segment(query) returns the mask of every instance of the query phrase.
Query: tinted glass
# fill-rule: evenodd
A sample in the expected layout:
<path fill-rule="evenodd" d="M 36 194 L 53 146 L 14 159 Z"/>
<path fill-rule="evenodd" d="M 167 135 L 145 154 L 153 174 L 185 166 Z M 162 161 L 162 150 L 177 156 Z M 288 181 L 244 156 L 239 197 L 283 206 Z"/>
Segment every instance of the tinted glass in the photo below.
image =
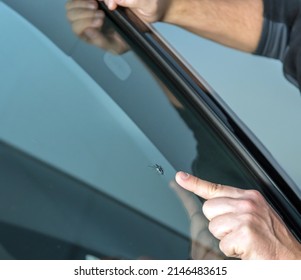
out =
<path fill-rule="evenodd" d="M 300 147 L 301 135 L 299 127 L 301 118 L 301 101 L 299 89 L 286 80 L 283 74 L 282 64 L 280 61 L 241 52 L 219 45 L 183 30 L 174 26 L 159 23 L 155 26 L 173 46 L 206 80 L 231 108 L 243 122 L 247 125 L 281 165 L 296 183 L 301 187 L 301 178 L 300 167 L 301 151 Z"/>
<path fill-rule="evenodd" d="M 202 201 L 177 186 L 174 180 L 175 170 L 185 170 L 205 179 L 220 183 L 249 188 L 260 184 L 207 121 L 186 102 L 181 93 L 160 74 L 140 59 L 117 33 L 114 27 L 108 20 L 102 34 L 108 43 L 117 38 L 118 46 L 106 44 L 106 49 L 101 49 L 79 40 L 68 50 L 69 57 L 33 26 L 7 7 L 1 4 L 1 26 L 11 26 L 10 32 L 2 32 L 6 38 L 0 48 L 0 53 L 7 52 L 0 65 L 3 80 L 0 85 L 0 136 L 2 141 L 0 149 L 1 223 L 1 258 L 41 259 L 104 258 L 137 259 L 188 259 L 225 258 L 219 251 L 217 242 L 210 234 L 207 228 L 208 223 L 201 211 Z M 22 41 L 22 45 L 15 43 L 16 33 Z"/>

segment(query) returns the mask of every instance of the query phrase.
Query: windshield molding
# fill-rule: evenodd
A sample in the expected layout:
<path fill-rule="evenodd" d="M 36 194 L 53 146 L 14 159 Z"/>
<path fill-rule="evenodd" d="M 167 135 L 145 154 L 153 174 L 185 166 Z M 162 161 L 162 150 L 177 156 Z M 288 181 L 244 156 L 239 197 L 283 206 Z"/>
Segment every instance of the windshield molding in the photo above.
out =
<path fill-rule="evenodd" d="M 295 183 L 286 173 L 258 139 L 203 79 L 198 75 L 191 68 L 160 36 L 150 25 L 141 21 L 131 10 L 120 7 L 114 11 L 109 11 L 103 2 L 99 2 L 99 8 L 104 10 L 109 19 L 115 24 L 117 29 L 127 42 L 135 51 L 162 80 L 162 76 L 167 80 L 182 93 L 182 97 L 211 124 L 220 137 L 225 141 L 234 154 L 235 153 L 247 167 L 249 171 L 255 175 L 266 187 L 263 191 L 265 196 L 270 202 L 290 227 L 295 235 L 301 239 L 301 212 L 300 205 L 301 195 L 300 190 Z"/>

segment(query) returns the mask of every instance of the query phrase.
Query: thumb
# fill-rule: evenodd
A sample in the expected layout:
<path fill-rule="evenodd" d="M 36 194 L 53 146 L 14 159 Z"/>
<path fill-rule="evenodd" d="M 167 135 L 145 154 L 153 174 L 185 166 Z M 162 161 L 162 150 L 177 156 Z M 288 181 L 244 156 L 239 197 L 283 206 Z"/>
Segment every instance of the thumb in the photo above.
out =
<path fill-rule="evenodd" d="M 146 4 L 149 4 L 149 0 L 113 0 L 116 4 L 124 7 L 133 8 L 142 8 L 148 5 Z"/>
<path fill-rule="evenodd" d="M 120 6 L 130 8 L 141 8 L 147 4 L 148 4 L 148 1 L 146 0 L 143 1 L 139 0 L 103 0 L 106 4 L 110 10 L 113 10 L 117 8 L 117 6 Z"/>

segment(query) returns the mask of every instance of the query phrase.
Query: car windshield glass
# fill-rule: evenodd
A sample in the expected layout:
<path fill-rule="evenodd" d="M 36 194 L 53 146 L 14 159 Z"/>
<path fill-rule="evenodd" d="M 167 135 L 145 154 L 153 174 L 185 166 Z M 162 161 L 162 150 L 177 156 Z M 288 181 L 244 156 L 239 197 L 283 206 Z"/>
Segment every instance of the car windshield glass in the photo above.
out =
<path fill-rule="evenodd" d="M 6 6 L 1 4 L 0 30 L 5 38 L 0 46 L 1 58 L 0 109 L 1 143 L 0 147 L 1 209 L 1 239 L 0 258 L 68 258 L 169 259 L 222 259 L 226 257 L 218 250 L 218 243 L 207 230 L 208 222 L 202 214 L 202 201 L 176 185 L 174 177 L 177 170 L 183 170 L 210 181 L 246 188 L 265 188 L 262 184 L 227 145 L 213 127 L 182 98 L 182 94 L 159 73 L 150 69 L 145 61 L 141 60 L 121 37 L 108 19 L 101 33 L 102 47 L 90 45 L 79 39 L 66 54 L 30 23 Z M 10 33 L 1 31 L 6 26 L 10 26 Z M 23 44 L 15 43 L 16 33 Z"/>
<path fill-rule="evenodd" d="M 296 183 L 301 187 L 301 176 L 300 167 L 301 151 L 300 147 L 301 135 L 300 131 L 301 109 L 301 101 L 299 89 L 288 81 L 283 74 L 283 64 L 278 60 L 264 57 L 242 52 L 225 47 L 195 35 L 175 26 L 161 23 L 157 23 L 156 27 L 160 32 L 173 46 L 214 89 L 218 94 L 231 108 L 235 113 L 253 132 Z"/>

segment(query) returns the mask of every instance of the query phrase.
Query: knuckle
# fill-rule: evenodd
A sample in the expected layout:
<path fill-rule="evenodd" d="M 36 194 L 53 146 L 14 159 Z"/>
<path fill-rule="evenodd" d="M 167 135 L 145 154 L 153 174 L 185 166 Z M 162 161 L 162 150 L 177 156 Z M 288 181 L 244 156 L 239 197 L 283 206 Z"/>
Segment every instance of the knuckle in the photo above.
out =
<path fill-rule="evenodd" d="M 257 208 L 256 204 L 253 200 L 247 199 L 245 200 L 243 200 L 239 202 L 239 206 L 242 211 L 246 213 L 252 213 L 256 212 Z"/>
<path fill-rule="evenodd" d="M 243 256 L 245 257 L 251 251 L 255 244 L 258 239 L 258 234 L 254 225 L 254 215 L 246 214 L 241 216 L 242 222 L 238 228 L 232 234 L 231 238 L 222 238 L 219 244 L 220 250 L 228 257 L 242 258 Z"/>
<path fill-rule="evenodd" d="M 196 189 L 198 186 L 198 178 L 196 177 L 192 177 L 192 183 Z"/>
<path fill-rule="evenodd" d="M 256 240 L 253 228 L 250 224 L 246 224 L 240 228 L 240 234 L 242 242 L 242 246 L 245 248 L 247 248 L 252 247 L 252 246 Z"/>
<path fill-rule="evenodd" d="M 199 179 L 196 177 L 191 177 L 190 182 L 194 193 L 198 195 L 199 185 Z"/>
<path fill-rule="evenodd" d="M 256 239 L 256 229 L 254 216 L 250 215 L 246 217 L 245 218 L 244 223 L 242 224 L 238 230 L 238 234 L 237 232 L 239 238 L 242 242 L 245 248 L 246 247 L 252 246 L 252 245 Z"/>
<path fill-rule="evenodd" d="M 233 246 L 230 246 L 228 242 L 226 242 L 223 240 L 222 239 L 219 243 L 219 247 L 220 251 L 224 253 L 226 257 L 236 257 L 235 253 L 234 252 L 235 250 L 231 247 Z"/>
<path fill-rule="evenodd" d="M 248 196 L 249 197 L 253 200 L 255 201 L 262 200 L 263 198 L 262 194 L 257 190 L 247 190 L 246 192 Z"/>
<path fill-rule="evenodd" d="M 211 198 L 211 196 L 215 196 L 218 191 L 220 190 L 221 186 L 220 184 L 212 183 L 211 182 L 208 186 L 207 192 L 208 190 L 208 194 Z"/>
<path fill-rule="evenodd" d="M 241 228 L 244 232 L 248 232 L 252 231 L 253 228 L 256 222 L 256 217 L 255 215 L 251 213 L 246 213 L 248 214 L 241 215 L 242 224 Z"/>

